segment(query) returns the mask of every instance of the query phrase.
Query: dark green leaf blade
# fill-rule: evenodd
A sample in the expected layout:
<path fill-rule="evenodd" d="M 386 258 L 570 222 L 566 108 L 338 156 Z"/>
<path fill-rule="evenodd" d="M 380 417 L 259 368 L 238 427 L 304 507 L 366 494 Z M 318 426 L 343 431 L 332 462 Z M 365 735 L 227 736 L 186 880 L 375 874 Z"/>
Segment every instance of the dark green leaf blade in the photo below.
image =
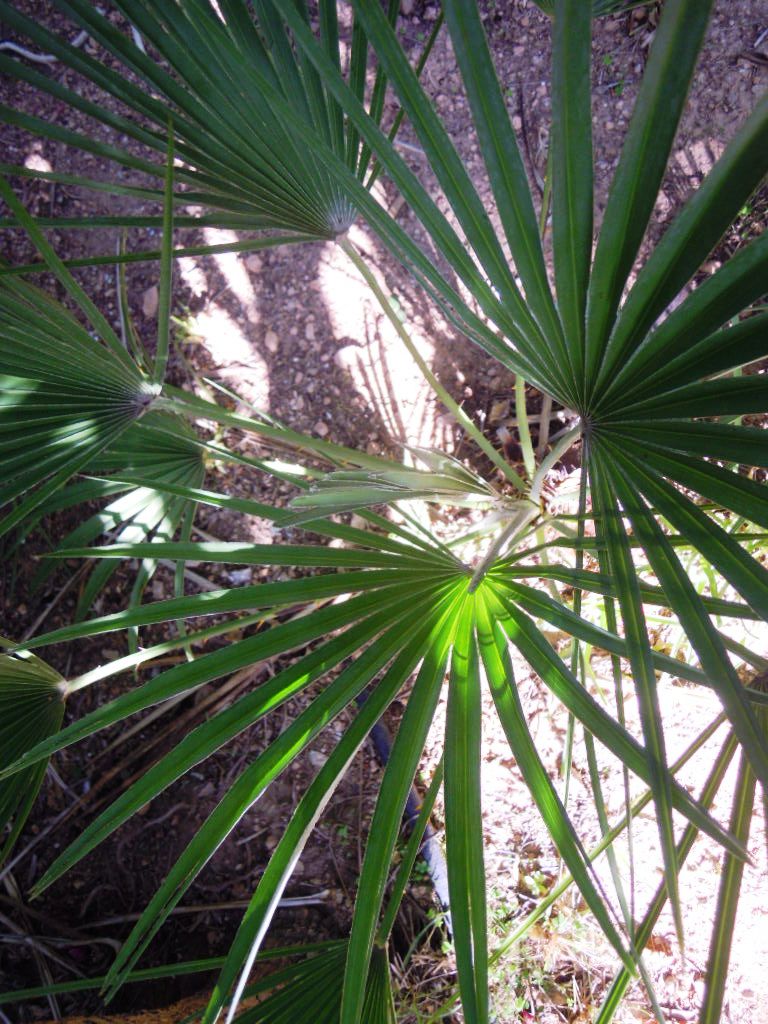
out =
<path fill-rule="evenodd" d="M 718 1024 L 722 1019 L 723 1004 L 744 868 L 743 862 L 726 854 L 721 874 L 712 936 L 706 970 L 706 986 L 705 995 L 699 1018 L 699 1024 Z M 745 751 L 740 760 L 733 801 L 729 830 L 746 845 L 749 840 L 757 781 Z"/>
<path fill-rule="evenodd" d="M 616 329 L 608 344 L 601 382 L 606 383 L 641 341 L 659 315 L 701 265 L 768 170 L 768 148 L 765 141 L 768 128 L 768 95 L 761 100 L 744 126 L 671 225 L 641 271 L 619 315 Z"/>
<path fill-rule="evenodd" d="M 650 56 L 609 196 L 595 257 L 588 298 L 586 377 L 591 389 L 595 384 L 608 337 L 611 331 L 624 287 L 652 211 L 708 21 L 712 0 L 668 0 L 652 44 Z"/>
<path fill-rule="evenodd" d="M 631 482 L 619 470 L 611 475 L 621 503 L 629 517 L 636 536 L 640 539 L 651 566 L 662 587 L 669 595 L 671 605 L 727 713 L 731 724 L 744 748 L 752 766 L 764 785 L 768 785 L 768 751 L 757 711 L 753 711 L 744 693 L 744 687 L 728 657 L 690 579 L 669 545 L 662 530 L 639 497 Z"/>
<path fill-rule="evenodd" d="M 481 708 L 479 661 L 475 632 L 475 610 L 478 599 L 473 596 L 468 598 L 457 627 L 451 662 L 445 736 L 445 804 L 447 861 L 452 925 L 460 992 L 465 1019 L 471 1024 L 486 1024 L 488 1017 L 487 927 L 480 776 Z"/>
<path fill-rule="evenodd" d="M 583 400 L 585 383 L 582 379 L 584 360 L 586 301 L 592 251 L 592 212 L 593 194 L 591 88 L 591 10 L 582 0 L 556 0 L 553 33 L 552 78 L 552 224 L 554 265 L 559 308 L 568 341 L 567 352 L 571 378 L 578 383 L 578 400 Z"/>
<path fill-rule="evenodd" d="M 445 4 L 445 13 L 454 49 L 471 106 L 475 125 L 504 231 L 525 291 L 526 298 L 540 325 L 561 353 L 565 354 L 562 326 L 558 321 L 549 287 L 529 184 L 503 95 L 496 74 L 478 8 L 471 0 L 454 0 Z"/>
<path fill-rule="evenodd" d="M 679 895 L 670 780 L 668 772 L 662 719 L 641 597 L 627 536 L 612 495 L 613 478 L 606 464 L 608 457 L 593 447 L 590 453 L 589 470 L 594 506 L 598 516 L 599 531 L 608 549 L 600 554 L 600 562 L 615 578 L 630 663 L 632 668 L 646 748 L 651 787 L 653 791 L 667 885 L 679 942 L 683 946 L 682 912 Z"/>

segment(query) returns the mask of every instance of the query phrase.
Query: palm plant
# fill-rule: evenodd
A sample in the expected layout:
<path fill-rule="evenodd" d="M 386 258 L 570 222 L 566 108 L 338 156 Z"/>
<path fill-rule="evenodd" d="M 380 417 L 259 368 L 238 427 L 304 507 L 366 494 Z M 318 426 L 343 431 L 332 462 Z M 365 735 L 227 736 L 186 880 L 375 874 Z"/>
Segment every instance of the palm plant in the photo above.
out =
<path fill-rule="evenodd" d="M 345 546 L 191 543 L 188 539 L 66 548 L 69 558 L 156 558 L 301 567 L 314 571 L 306 577 L 136 606 L 36 637 L 23 650 L 190 616 L 238 612 L 244 625 L 308 604 L 311 611 L 163 672 L 36 743 L 0 773 L 7 780 L 92 733 L 262 659 L 306 648 L 289 666 L 193 731 L 84 830 L 37 884 L 40 891 L 193 765 L 316 680 L 327 680 L 286 731 L 243 770 L 173 868 L 129 936 L 105 981 L 108 994 L 129 977 L 143 951 L 214 851 L 269 784 L 334 717 L 366 694 L 343 737 L 302 798 L 253 895 L 202 1020 L 212 1022 L 229 1002 L 231 1020 L 279 899 L 313 826 L 375 721 L 416 673 L 383 780 L 360 878 L 351 935 L 344 957 L 343 989 L 328 1018 L 351 1024 L 368 1016 L 372 970 L 379 985 L 388 930 L 378 924 L 403 809 L 446 676 L 448 695 L 444 759 L 446 838 L 452 921 L 463 1013 L 469 1022 L 488 1021 L 488 959 L 480 800 L 480 689 L 485 679 L 513 755 L 569 872 L 624 964 L 599 1019 L 609 1021 L 649 936 L 654 912 L 668 899 L 682 937 L 678 875 L 693 836 L 701 830 L 724 846 L 727 859 L 702 1022 L 719 1019 L 728 940 L 754 785 L 768 782 L 764 689 L 743 683 L 729 651 L 763 669 L 761 658 L 731 641 L 714 616 L 768 619 L 768 575 L 746 543 L 768 527 L 764 484 L 753 477 L 768 455 L 763 429 L 742 425 L 741 416 L 765 412 L 765 376 L 748 368 L 768 354 L 763 297 L 768 250 L 763 234 L 688 294 L 688 285 L 768 169 L 768 100 L 764 99 L 633 276 L 708 21 L 711 2 L 667 0 L 594 248 L 590 74 L 591 11 L 581 0 L 555 0 L 553 28 L 551 167 L 553 286 L 550 280 L 530 188 L 477 8 L 470 0 L 446 0 L 443 11 L 488 174 L 501 237 L 397 37 L 395 8 L 355 0 L 350 75 L 342 75 L 335 3 L 320 3 L 318 36 L 304 4 L 281 0 L 253 4 L 185 0 L 160 7 L 135 0 L 115 5 L 174 70 L 174 77 L 85 2 L 59 5 L 173 106 L 170 125 L 158 102 L 94 59 L 77 53 L 0 3 L 2 17 L 113 94 L 140 120 L 98 115 L 154 151 L 181 155 L 176 191 L 165 168 L 123 154 L 122 165 L 165 178 L 165 229 L 171 208 L 194 202 L 218 225 L 291 230 L 293 239 L 334 237 L 375 291 L 376 281 L 357 249 L 340 232 L 359 214 L 464 333 L 518 377 L 575 412 L 579 421 L 537 468 L 529 451 L 524 478 L 506 468 L 514 493 L 503 494 L 445 458 L 421 452 L 426 469 L 407 468 L 311 439 L 163 386 L 162 408 L 193 419 L 199 414 L 322 459 L 328 472 L 296 466 L 287 478 L 310 491 L 287 512 L 178 481 L 129 474 L 168 495 L 265 517 L 279 525 L 298 523 Z M 645 921 L 634 922 L 617 874 L 617 913 L 536 749 L 513 681 L 512 646 L 584 728 L 595 800 L 607 847 L 615 832 L 605 816 L 595 752 L 598 744 L 647 784 L 658 822 L 665 881 Z M 700 799 L 691 798 L 667 761 L 658 669 L 713 688 L 732 734 Z M 338 513 L 411 499 L 484 502 L 496 531 L 483 558 L 471 565 L 412 517 L 402 525 L 368 510 L 366 530 L 338 521 Z M 382 126 L 383 81 L 389 82 L 429 161 L 452 219 L 401 158 Z M 569 445 L 581 445 L 582 480 L 576 525 L 549 512 L 541 495 L 548 472 Z M 376 172 L 401 191 L 442 259 L 438 264 L 380 206 L 367 186 Z M 618 709 L 610 714 L 584 687 L 580 644 L 594 644 L 614 654 Z M 670 609 L 688 637 L 697 665 L 676 662 L 653 650 L 645 610 L 654 604 Z M 226 628 L 192 631 L 58 685 L 63 695 Z M 728 759 L 738 749 L 743 767 L 729 830 L 708 814 Z M 681 562 L 680 548 L 694 552 L 736 595 L 730 602 L 698 593 Z M 622 721 L 621 660 L 629 667 L 639 706 L 643 743 L 632 737 Z M 551 647 L 539 623 L 551 623 L 574 638 L 568 662 Z M 84 101 L 28 69 L 17 72 L 92 116 Z M 6 188 L 13 216 L 33 233 L 48 264 L 66 273 Z M 50 463 L 56 486 L 86 463 L 84 452 Z M 582 615 L 582 593 L 602 596 L 606 629 Z M 571 605 L 529 585 L 547 579 L 575 590 Z M 6 118 L 53 138 L 61 131 L 6 110 Z M 247 118 L 225 93 L 235 83 L 253 103 Z M 366 109 L 367 48 L 376 53 L 376 77 Z M 161 192 L 106 183 L 100 186 L 159 201 Z M 284 176 L 274 158 L 301 149 L 302 157 Z M 687 817 L 688 831 L 676 843 L 673 809 Z M 171 243 L 166 229 L 164 281 L 169 292 Z M 33 508 L 27 498 L 10 514 L 15 525 Z M 8 500 L 38 480 L 20 476 Z M 651 579 L 635 565 L 638 549 L 648 561 Z M 65 141 L 91 149 L 93 144 L 68 132 Z M 115 348 L 102 328 L 100 355 Z M 490 444 L 463 420 L 485 451 Z M 9 294 L 31 294 L 15 282 Z"/>

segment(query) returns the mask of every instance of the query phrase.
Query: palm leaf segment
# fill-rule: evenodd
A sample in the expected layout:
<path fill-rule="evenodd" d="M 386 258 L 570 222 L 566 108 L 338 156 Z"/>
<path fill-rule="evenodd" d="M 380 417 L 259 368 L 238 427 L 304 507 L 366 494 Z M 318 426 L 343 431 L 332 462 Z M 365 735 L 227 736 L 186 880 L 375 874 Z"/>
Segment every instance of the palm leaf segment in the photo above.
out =
<path fill-rule="evenodd" d="M 3 20 L 101 87 L 141 121 L 115 114 L 36 72 L 0 54 L 0 66 L 145 147 L 147 155 L 140 158 L 118 145 L 106 146 L 91 136 L 65 130 L 7 108 L 0 108 L 0 117 L 41 135 L 61 140 L 120 164 L 132 172 L 162 180 L 171 119 L 176 159 L 177 204 L 197 206 L 203 213 L 176 217 L 177 226 L 211 225 L 246 229 L 278 229 L 296 233 L 296 240 L 333 238 L 351 225 L 356 211 L 349 193 L 317 159 L 306 138 L 314 136 L 362 183 L 371 172 L 371 151 L 348 122 L 309 61 L 293 47 L 291 38 L 269 0 L 259 0 L 251 10 L 236 0 L 215 5 L 205 0 L 160 5 L 139 0 L 125 0 L 114 5 L 161 58 L 161 63 L 147 55 L 134 41 L 87 1 L 61 2 L 60 7 L 123 65 L 117 72 L 64 42 L 4 2 L 0 6 Z M 369 49 L 364 35 L 355 24 L 349 60 L 349 88 L 362 101 L 365 96 Z M 334 68 L 342 67 L 336 3 L 322 0 L 319 15 L 322 46 Z M 77 226 L 162 224 L 160 215 L 135 218 L 110 217 L 76 221 Z M 384 107 L 386 80 L 379 70 L 370 98 L 370 115 L 378 123 Z M 114 191 L 161 202 L 162 188 L 119 186 Z M 288 126 L 269 98 L 272 94 L 290 107 L 296 121 Z M 304 26 L 310 26 L 309 10 L 303 2 L 294 6 Z M 111 186 L 78 178 L 80 184 L 109 191 Z M 390 1 L 388 19 L 394 22 L 400 5 Z M 3 167 L 6 172 L 29 175 L 22 167 Z"/>

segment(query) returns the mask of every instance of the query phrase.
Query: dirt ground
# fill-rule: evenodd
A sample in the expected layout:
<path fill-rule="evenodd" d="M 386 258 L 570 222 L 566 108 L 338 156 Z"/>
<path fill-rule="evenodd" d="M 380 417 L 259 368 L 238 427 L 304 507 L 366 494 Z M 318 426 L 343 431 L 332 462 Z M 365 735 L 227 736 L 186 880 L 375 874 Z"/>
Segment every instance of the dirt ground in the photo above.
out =
<path fill-rule="evenodd" d="M 399 453 L 402 443 L 422 444 L 469 455 L 459 431 L 428 389 L 392 329 L 337 245 L 331 242 L 180 261 L 175 295 L 176 335 L 175 380 L 193 387 L 201 373 L 213 377 L 296 429 L 374 452 Z M 215 706 L 217 695 L 206 689 L 162 718 L 145 723 L 129 745 L 114 744 L 115 730 L 56 757 L 10 872 L 0 873 L 0 988 L 41 984 L 48 972 L 57 980 L 102 972 L 113 956 L 112 939 L 121 938 L 236 772 L 283 727 L 282 719 L 254 728 L 178 783 L 31 906 L 19 909 L 19 898 L 74 835 L 121 788 Z M 767 0 L 718 0 L 658 206 L 649 244 L 700 181 L 767 86 Z M 216 954 L 228 948 L 239 914 L 298 796 L 336 740 L 330 729 L 243 821 L 191 889 L 184 908 L 154 941 L 148 956 L 156 963 Z M 612 975 L 613 958 L 585 915 L 566 898 L 533 939 L 494 969 L 498 1024 L 590 1020 Z M 313 902 L 279 912 L 272 941 L 282 943 L 344 935 L 381 768 L 369 749 L 354 764 L 299 865 L 287 895 Z M 495 938 L 504 938 L 558 876 L 558 864 L 488 705 L 483 769 L 488 887 Z M 452 394 L 514 461 L 519 455 L 510 425 L 511 378 L 451 328 L 363 224 L 351 231 L 402 310 L 419 349 Z M 549 110 L 549 25 L 530 0 L 485 0 L 482 6 L 496 64 L 532 178 L 540 184 L 545 171 Z M 593 109 L 599 218 L 638 87 L 658 12 L 604 18 L 595 25 Z M 697 844 L 682 879 L 687 948 L 679 954 L 671 920 L 664 916 L 655 932 L 648 964 L 669 1021 L 693 1021 L 701 990 L 719 863 L 710 848 Z M 747 871 L 724 1020 L 732 1024 L 768 1019 L 768 896 L 764 844 L 754 828 L 754 866 Z M 424 82 L 475 180 L 488 189 L 450 44 L 443 32 L 424 72 Z M 42 593 L 30 592 L 24 565 L 2 567 L 3 633 L 16 637 L 66 621 L 75 595 L 68 593 L 49 610 L 66 571 Z M 518 681 L 546 767 L 558 772 L 566 720 L 526 666 L 517 665 Z M 5 127 L 3 161 L 96 176 L 106 173 L 96 160 Z M 410 942 L 426 926 L 430 891 L 421 885 L 407 901 L 397 941 L 405 987 L 451 971 L 432 949 L 405 959 Z M 23 182 L 19 194 L 39 216 L 108 212 L 110 200 L 69 187 Z M 673 756 L 717 713 L 708 695 L 665 679 L 665 698 L 680 711 L 667 738 Z M 141 264 L 127 270 L 129 304 L 143 337 L 151 338 L 155 328 L 157 268 Z M 261 521 L 202 510 L 197 527 L 216 538 L 271 541 L 275 538 Z M 77 127 L 83 120 L 19 83 L 0 76 L 1 102 Z M 635 831 L 639 907 L 658 882 L 655 828 L 646 818 Z M 600 834 L 590 812 L 583 753 L 578 745 L 569 808 L 588 845 Z M 417 57 L 438 10 L 434 4 L 406 0 L 400 26 L 408 49 Z M 185 996 L 200 982 L 187 979 L 150 990 L 126 989 L 115 1008 L 120 1012 Z M 52 232 L 58 253 L 73 258 L 109 250 L 115 240 L 102 232 Z M 114 271 L 93 267 L 78 276 L 110 319 L 117 317 Z M 283 485 L 237 473 L 212 482 L 264 500 L 286 501 Z M 82 645 L 55 664 L 62 670 L 81 672 L 117 654 L 112 641 Z M 17 7 L 72 36 L 65 19 L 42 0 L 19 0 Z M 401 152 L 419 174 L 428 174 L 417 140 L 406 123 L 399 136 Z M 421 232 L 407 208 L 383 186 L 380 198 L 416 238 Z M 6 232 L 0 239 L 0 255 L 18 262 L 31 254 L 24 242 Z M 103 598 L 102 611 L 119 608 L 129 576 L 118 572 Z M 650 1020 L 646 998 L 636 989 L 618 1020 Z M 622 777 L 605 765 L 609 809 L 621 812 Z M 50 1006 L 32 1002 L 5 1015 L 22 1023 L 49 1016 Z M 279 667 L 273 664 L 234 680 L 228 699 Z M 97 999 L 61 998 L 62 1012 L 95 1012 Z M 441 742 L 438 715 L 422 767 L 427 778 Z M 81 694 L 67 712 L 77 718 L 108 694 Z M 161 569 L 151 591 L 154 598 L 172 594 L 172 573 Z M 28 937 L 53 937 L 56 957 L 37 956 Z M 734 249 L 755 226 L 748 218 L 724 245 Z M 227 242 L 233 233 L 203 229 L 200 242 Z M 75 76 L 55 63 L 45 72 L 72 86 Z M 566 492 L 578 477 L 573 465 L 556 482 Z M 748 642 L 768 655 L 768 637 L 754 636 Z M 137 230 L 130 246 L 144 247 L 152 236 Z M 27 545 L 28 560 L 45 546 L 41 537 Z M 422 1021 L 428 998 L 404 1019 Z M 701 772 L 711 763 L 711 747 L 696 761 Z M 595 673 L 603 679 L 608 667 L 595 660 Z"/>

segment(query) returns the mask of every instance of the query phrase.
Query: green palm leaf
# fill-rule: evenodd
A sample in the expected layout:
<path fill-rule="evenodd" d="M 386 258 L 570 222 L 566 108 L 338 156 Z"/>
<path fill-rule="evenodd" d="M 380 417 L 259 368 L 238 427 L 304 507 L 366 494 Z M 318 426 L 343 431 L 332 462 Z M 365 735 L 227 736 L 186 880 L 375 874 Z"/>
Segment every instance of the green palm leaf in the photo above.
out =
<path fill-rule="evenodd" d="M 158 181 L 155 187 L 116 184 L 113 191 L 162 202 L 164 167 L 159 157 L 172 144 L 178 159 L 176 205 L 194 204 L 203 212 L 176 218 L 178 226 L 212 225 L 249 229 L 281 229 L 304 239 L 329 239 L 346 230 L 356 214 L 348 193 L 323 166 L 301 137 L 309 131 L 362 182 L 370 161 L 370 151 L 344 118 L 342 110 L 302 51 L 296 51 L 283 23 L 270 3 L 258 2 L 252 11 L 240 2 L 215 5 L 207 0 L 194 0 L 162 8 L 137 0 L 125 0 L 115 6 L 153 47 L 160 60 L 151 58 L 99 11 L 81 0 L 60 3 L 63 10 L 121 64 L 121 71 L 100 63 L 8 4 L 0 5 L 7 24 L 89 79 L 118 102 L 108 105 L 97 103 L 2 54 L 0 66 L 119 134 L 121 141 L 112 145 L 96 141 L 96 133 L 82 134 L 0 107 L 0 117 L 40 135 L 58 139 Z M 334 67 L 341 69 L 340 45 L 335 3 L 322 3 L 321 46 Z M 354 26 L 355 47 L 350 75 L 360 99 L 369 52 L 364 34 Z M 369 110 L 378 124 L 383 111 L 387 77 L 378 69 Z M 265 93 L 272 93 L 290 107 L 294 121 L 286 123 L 273 106 L 264 102 Z M 109 191 L 112 186 L 80 177 L 71 181 L 85 187 Z M 100 223 L 136 225 L 137 217 L 103 217 Z M 126 137 L 141 145 L 148 156 L 138 157 L 123 144 Z M 71 220 L 71 226 L 97 227 L 94 218 Z M 161 215 L 142 217 L 142 224 L 162 226 Z M 388 19 L 395 21 L 399 4 L 389 3 Z M 309 28 L 309 11 L 300 6 L 299 18 Z M 262 245 L 284 243 L 283 237 L 262 241 Z"/>
<path fill-rule="evenodd" d="M 22 499 L 0 522 L 0 533 L 7 532 L 119 437 L 128 426 L 142 416 L 152 402 L 156 390 L 136 369 L 93 338 L 68 312 L 30 285 L 7 280 L 0 285 L 0 315 L 2 319 L 2 344 L 0 348 L 0 385 L 4 394 L 0 410 L 0 450 L 3 454 L 0 476 L 0 506 L 8 506 L 17 499 Z"/>
<path fill-rule="evenodd" d="M 424 606 L 413 619 L 420 625 L 407 627 L 398 622 L 392 625 L 351 663 L 240 776 L 199 831 L 155 895 L 120 952 L 110 972 L 107 989 L 113 992 L 136 961 L 175 905 L 220 843 L 264 790 L 307 744 L 394 659 L 389 681 L 380 692 L 388 695 L 387 703 L 392 700 L 422 652 Z"/>
<path fill-rule="evenodd" d="M 603 376 L 605 383 L 621 370 L 627 357 L 644 337 L 658 316 L 697 270 L 738 213 L 741 204 L 759 184 L 765 173 L 765 160 L 762 154 L 768 122 L 768 97 L 763 97 L 737 136 L 726 149 L 721 158 L 675 219 L 643 268 L 621 311 L 619 322 L 608 344 Z M 668 376 L 669 367 L 665 366 L 662 372 Z"/>
<path fill-rule="evenodd" d="M 327 474 L 312 485 L 307 493 L 291 501 L 291 508 L 300 510 L 284 521 L 293 524 L 307 522 L 320 517 L 382 504 L 419 499 L 458 506 L 474 507 L 501 504 L 501 497 L 492 486 L 454 460 L 441 458 L 431 472 L 407 466 L 370 471 L 345 470 Z"/>
<path fill-rule="evenodd" d="M 457 971 L 465 1018 L 472 1024 L 485 1024 L 489 1018 L 486 901 L 480 778 L 481 705 L 479 657 L 475 636 L 475 598 L 470 596 L 457 630 L 451 660 L 445 738 L 445 801 L 447 861 L 452 924 L 457 961 Z"/>
<path fill-rule="evenodd" d="M 90 543 L 106 533 L 123 543 L 137 543 L 152 540 L 170 541 L 174 536 L 186 511 L 191 507 L 189 500 L 153 486 L 154 482 L 192 488 L 201 487 L 205 473 L 203 453 L 190 426 L 180 416 L 152 411 L 140 421 L 131 425 L 120 437 L 86 467 L 86 473 L 104 477 L 96 489 L 84 488 L 81 482 L 69 485 L 38 507 L 35 517 L 26 519 L 25 528 L 50 511 L 76 507 L 85 498 L 120 492 L 102 510 L 84 521 L 62 540 L 58 553 Z M 116 562 L 106 562 L 94 568 L 79 597 L 75 617 L 82 619 L 117 567 Z M 135 593 L 137 599 L 155 572 L 155 560 L 145 559 L 142 566 L 142 585 Z M 33 580 L 33 585 L 41 586 L 57 566 L 53 560 L 44 562 Z M 134 474 L 144 481 L 143 486 L 111 485 L 110 477 L 123 478 Z"/>
<path fill-rule="evenodd" d="M 613 478 L 594 451 L 590 463 L 590 482 L 600 531 L 607 549 L 600 553 L 601 568 L 615 579 L 645 741 L 651 785 L 657 809 L 660 841 L 665 865 L 666 881 L 679 941 L 683 946 L 683 931 L 674 848 L 674 832 L 671 790 L 667 774 L 666 750 L 661 711 L 642 602 L 626 533 L 612 497 Z"/>
<path fill-rule="evenodd" d="M 342 989 L 343 967 L 346 943 L 338 942 L 323 950 L 312 951 L 303 959 L 279 972 L 272 973 L 263 981 L 246 989 L 245 996 L 270 986 L 275 989 L 254 1007 L 239 1011 L 233 1019 L 239 1024 L 286 1024 L 294 1020 L 312 1019 L 320 1024 L 334 1024 L 338 1021 Z M 396 1020 L 392 997 L 389 962 L 385 949 L 376 949 L 365 984 L 365 999 L 361 1019 L 366 1024 L 395 1024 Z"/>
<path fill-rule="evenodd" d="M 525 289 L 526 299 L 541 326 L 546 328 L 553 340 L 562 343 L 565 353 L 563 334 L 549 288 L 533 203 L 521 155 L 512 127 L 506 105 L 493 65 L 478 9 L 474 2 L 446 3 L 445 13 L 457 59 L 460 65 L 480 143 L 507 242 L 514 255 L 516 265 Z"/>
<path fill-rule="evenodd" d="M 43 661 L 32 654 L 0 654 L 0 768 L 6 768 L 37 743 L 57 732 L 63 719 L 65 691 L 63 678 Z M 21 831 L 42 783 L 48 760 L 37 763 L 0 783 L 0 863 L 4 859 Z M 0 639 L 0 646 L 7 647 L 7 641 Z"/>
<path fill-rule="evenodd" d="M 45 888 L 89 852 L 113 831 L 182 775 L 257 721 L 275 710 L 370 642 L 384 629 L 392 625 L 404 625 L 407 616 L 387 607 L 383 599 L 384 609 L 353 626 L 340 636 L 322 645 L 225 710 L 184 737 L 172 751 L 112 803 L 109 809 L 85 829 L 49 869 L 38 884 L 40 889 Z"/>
<path fill-rule="evenodd" d="M 21 499 L 0 521 L 0 535 L 7 532 L 50 498 L 67 480 L 119 437 L 125 429 L 148 411 L 160 387 L 146 379 L 125 350 L 111 327 L 56 255 L 33 219 L 29 216 L 7 183 L 0 177 L 0 194 L 25 227 L 45 262 L 86 317 L 96 336 L 88 332 L 68 311 L 39 290 L 23 282 L 5 279 L 0 284 L 1 344 L 0 351 L 0 385 L 3 395 L 0 405 L 0 451 L 3 455 L 0 476 L 0 508 Z"/>
<path fill-rule="evenodd" d="M 651 781 L 652 770 L 648 763 L 645 749 L 590 696 L 566 666 L 531 619 L 500 590 L 494 587 L 498 599 L 495 612 L 496 619 L 510 641 L 554 694 L 596 738 L 634 773 L 647 782 Z M 664 783 L 670 786 L 672 804 L 677 811 L 683 814 L 719 843 L 740 856 L 745 855 L 739 844 L 693 800 L 685 789 L 667 774 L 663 773 Z"/>
<path fill-rule="evenodd" d="M 563 858 L 594 914 L 621 957 L 633 969 L 615 925 L 591 876 L 586 853 L 543 765 L 529 731 L 516 689 L 513 670 L 500 620 L 499 600 L 490 588 L 484 588 L 479 597 L 478 616 L 478 638 L 481 654 L 499 719 L 531 793 Z"/>
<path fill-rule="evenodd" d="M 736 750 L 736 743 L 733 734 L 729 734 L 716 757 L 711 771 L 701 792 L 701 801 L 706 807 L 710 807 L 723 783 L 724 777 Z M 659 917 L 667 901 L 666 883 L 662 882 L 654 895 L 646 912 L 636 931 L 636 940 L 638 948 L 643 949 L 650 940 Z M 632 980 L 631 973 L 623 968 L 617 975 L 606 996 L 594 1024 L 609 1024 L 619 1007 L 623 996 Z M 682 867 L 698 835 L 698 829 L 688 824 L 676 848 L 676 855 L 679 867 Z"/>
<path fill-rule="evenodd" d="M 568 342 L 569 375 L 578 382 L 582 374 L 582 354 L 584 347 L 586 301 L 591 259 L 593 226 L 592 220 L 593 184 L 591 124 L 590 65 L 591 18 L 588 6 L 580 0 L 560 0 L 555 4 L 557 15 L 554 21 L 552 159 L 553 209 L 552 213 L 554 266 L 558 303 Z"/>
<path fill-rule="evenodd" d="M 722 1019 L 724 996 L 744 868 L 743 862 L 726 855 L 723 864 L 712 936 L 705 976 L 707 980 L 705 995 L 699 1018 L 700 1024 L 715 1024 Z M 750 835 L 757 780 L 745 750 L 740 760 L 733 800 L 730 824 L 730 829 L 746 846 Z M 763 716 L 762 723 L 764 729 L 766 722 Z"/>

